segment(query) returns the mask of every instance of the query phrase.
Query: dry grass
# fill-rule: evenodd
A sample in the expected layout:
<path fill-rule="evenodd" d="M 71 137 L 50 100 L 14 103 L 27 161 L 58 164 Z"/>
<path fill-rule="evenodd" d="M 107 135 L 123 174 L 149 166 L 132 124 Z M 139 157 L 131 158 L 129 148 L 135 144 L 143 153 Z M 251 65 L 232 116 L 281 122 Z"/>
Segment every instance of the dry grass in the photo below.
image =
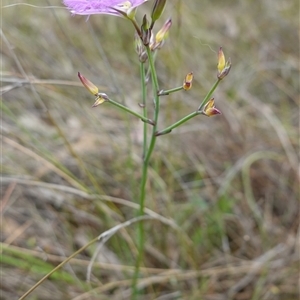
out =
<path fill-rule="evenodd" d="M 151 164 L 146 203 L 148 215 L 170 220 L 168 224 L 152 220 L 145 223 L 147 241 L 145 258 L 140 281 L 141 299 L 270 300 L 298 299 L 299 295 L 299 164 L 298 156 L 299 128 L 299 3 L 295 1 L 264 0 L 254 3 L 250 1 L 188 1 L 174 0 L 169 2 L 163 17 L 172 16 L 173 26 L 169 40 L 158 56 L 157 65 L 161 88 L 170 88 L 178 85 L 189 70 L 194 72 L 195 82 L 190 92 L 171 95 L 162 99 L 160 128 L 169 125 L 197 107 L 215 80 L 216 51 L 220 45 L 233 62 L 231 73 L 219 87 L 214 96 L 222 115 L 214 118 L 197 117 L 168 135 L 160 137 Z M 84 17 L 71 17 L 58 0 L 22 1 L 27 4 L 52 7 L 45 9 L 21 4 L 10 6 L 13 2 L 4 0 L 2 4 L 2 167 L 1 240 L 2 244 L 1 299 L 17 299 L 56 265 L 99 234 L 136 216 L 141 158 L 142 123 L 107 105 L 92 109 L 93 99 L 77 80 L 77 71 L 81 72 L 114 99 L 138 111 L 140 99 L 138 65 L 132 44 L 133 27 L 121 18 L 94 15 L 87 23 Z M 89 263 L 98 246 L 91 246 L 33 292 L 27 299 L 129 299 L 131 279 L 136 256 L 136 224 L 118 231 L 102 248 L 92 267 L 91 282 L 85 281 Z M 151 7 L 149 2 L 139 12 L 139 17 Z"/>

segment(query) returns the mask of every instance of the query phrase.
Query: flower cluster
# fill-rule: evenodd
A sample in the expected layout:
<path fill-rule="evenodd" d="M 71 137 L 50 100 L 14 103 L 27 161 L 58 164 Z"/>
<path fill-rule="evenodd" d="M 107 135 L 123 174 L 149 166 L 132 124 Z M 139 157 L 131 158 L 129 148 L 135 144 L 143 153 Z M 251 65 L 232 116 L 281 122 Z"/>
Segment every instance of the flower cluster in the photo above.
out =
<path fill-rule="evenodd" d="M 155 0 L 151 15 L 151 22 L 149 22 L 145 14 L 143 18 L 142 25 L 139 27 L 135 19 L 136 8 L 148 0 L 63 0 L 63 2 L 71 12 L 73 14 L 84 15 L 101 14 L 105 14 L 124 17 L 130 20 L 133 24 L 136 30 L 134 41 L 137 54 L 141 63 L 146 63 L 149 55 L 162 47 L 168 34 L 173 21 L 169 18 L 155 36 L 153 32 L 154 23 L 159 19 L 163 12 L 166 4 L 166 0 Z M 180 125 L 188 120 L 192 117 L 201 114 L 207 116 L 214 116 L 222 113 L 215 107 L 215 100 L 211 96 L 217 86 L 222 79 L 228 75 L 231 68 L 231 64 L 230 57 L 226 62 L 222 47 L 220 47 L 218 53 L 217 76 L 217 81 L 195 112 L 182 119 L 165 129 L 158 132 L 157 136 L 171 132 L 172 129 Z M 78 72 L 78 76 L 82 83 L 96 98 L 93 108 L 105 102 L 109 102 L 138 117 L 143 121 L 152 125 L 156 125 L 156 122 L 148 119 L 112 100 L 104 93 L 100 93 L 98 87 Z M 185 77 L 182 85 L 171 89 L 157 91 L 156 97 L 158 98 L 182 90 L 188 91 L 192 88 L 193 72 L 189 72 Z"/>

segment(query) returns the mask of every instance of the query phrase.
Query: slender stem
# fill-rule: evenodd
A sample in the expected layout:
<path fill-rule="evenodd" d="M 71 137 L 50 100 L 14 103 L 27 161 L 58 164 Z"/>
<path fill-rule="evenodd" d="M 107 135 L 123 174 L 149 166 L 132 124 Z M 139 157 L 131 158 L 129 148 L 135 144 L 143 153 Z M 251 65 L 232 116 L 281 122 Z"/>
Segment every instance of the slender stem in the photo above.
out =
<path fill-rule="evenodd" d="M 141 62 L 140 65 L 141 87 L 142 92 L 142 96 L 143 114 L 144 118 L 147 118 L 147 114 L 146 97 L 146 90 L 145 71 L 145 67 L 144 63 Z M 143 131 L 143 159 L 146 155 L 147 147 L 147 124 L 148 123 L 144 122 Z"/>
<path fill-rule="evenodd" d="M 215 82 L 213 86 L 208 93 L 200 105 L 198 109 L 200 111 L 201 111 L 209 100 L 210 100 L 213 93 L 217 87 L 221 80 L 221 79 L 218 78 L 216 82 Z"/>
<path fill-rule="evenodd" d="M 106 101 L 129 113 L 141 119 L 143 122 L 148 123 L 152 125 L 154 125 L 154 124 L 153 120 L 147 118 L 140 114 L 133 111 L 127 107 L 111 99 L 107 99 Z"/>
<path fill-rule="evenodd" d="M 159 89 L 158 81 L 155 67 L 154 63 L 154 59 L 152 55 L 152 53 L 149 47 L 146 47 L 147 52 L 148 56 L 149 64 L 151 72 L 151 76 L 153 88 L 153 94 L 155 107 L 154 116 L 154 121 L 155 125 L 153 127 L 152 135 L 149 147 L 145 160 L 146 161 L 148 162 L 153 151 L 155 145 L 156 139 L 156 135 L 155 135 L 157 128 L 158 119 L 160 106 L 160 101 L 158 93 Z"/>
<path fill-rule="evenodd" d="M 129 19 L 132 23 L 135 28 L 136 31 L 140 38 L 142 37 L 142 34 L 138 24 L 136 20 L 134 19 L 130 19 L 129 17 Z"/>
<path fill-rule="evenodd" d="M 177 87 L 172 89 L 167 90 L 163 90 L 159 91 L 158 95 L 161 96 L 170 95 L 168 94 L 173 93 L 179 91 L 183 89 L 183 86 L 179 86 L 181 87 Z"/>
<path fill-rule="evenodd" d="M 140 207 L 139 214 L 141 217 L 144 213 L 144 208 L 146 192 L 146 186 L 148 175 L 148 168 L 151 155 L 154 149 L 155 144 L 156 140 L 156 136 L 157 124 L 159 112 L 159 98 L 158 94 L 159 88 L 157 76 L 153 57 L 149 45 L 146 49 L 148 57 L 151 74 L 152 83 L 153 87 L 153 94 L 155 107 L 154 116 L 154 125 L 152 130 L 152 134 L 150 142 L 149 147 L 145 153 L 143 164 L 142 172 L 142 176 L 140 190 Z M 139 276 L 139 271 L 143 260 L 145 239 L 144 232 L 144 224 L 139 222 L 138 233 L 138 256 L 136 261 L 135 270 L 133 277 L 132 286 L 132 300 L 136 300 L 138 297 L 137 281 Z"/>
<path fill-rule="evenodd" d="M 195 111 L 181 119 L 175 123 L 164 129 L 157 132 L 156 131 L 156 136 L 164 135 L 165 134 L 169 133 L 175 128 L 186 122 L 197 115 L 203 113 L 200 111 Z"/>
<path fill-rule="evenodd" d="M 157 56 L 158 50 L 153 51 L 155 52 L 150 52 L 152 53 L 152 57 L 154 63 L 155 61 Z M 146 82 L 149 78 L 149 76 L 151 72 L 151 68 L 150 67 L 147 71 L 146 76 Z"/>

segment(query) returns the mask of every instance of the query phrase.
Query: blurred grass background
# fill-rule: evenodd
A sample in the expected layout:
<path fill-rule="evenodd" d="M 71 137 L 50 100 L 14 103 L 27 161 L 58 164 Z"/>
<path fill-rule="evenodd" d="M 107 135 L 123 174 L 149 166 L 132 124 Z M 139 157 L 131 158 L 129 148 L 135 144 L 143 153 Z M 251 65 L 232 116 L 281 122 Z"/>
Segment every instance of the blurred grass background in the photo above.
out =
<path fill-rule="evenodd" d="M 152 160 L 145 207 L 175 222 L 182 232 L 156 221 L 146 221 L 146 250 L 141 285 L 141 299 L 205 299 L 210 300 L 241 299 L 299 299 L 299 179 L 298 175 L 299 109 L 299 2 L 291 0 L 231 1 L 169 0 L 162 20 L 156 26 L 157 30 L 169 16 L 173 21 L 170 36 L 157 58 L 160 87 L 166 89 L 180 85 L 186 73 L 193 71 L 195 80 L 191 91 L 178 93 L 162 98 L 159 130 L 196 109 L 215 80 L 218 47 L 222 46 L 226 56 L 232 59 L 232 70 L 214 94 L 217 106 L 223 114 L 214 118 L 198 117 L 159 139 Z M 123 19 L 106 16 L 91 16 L 87 23 L 85 17 L 71 16 L 59 0 L 15 1 L 2 0 L 1 53 L 2 128 L 1 245 L 1 299 L 16 299 L 61 261 L 100 233 L 137 215 L 137 208 L 141 160 L 142 123 L 107 104 L 91 110 L 94 99 L 82 86 L 77 77 L 78 70 L 112 98 L 138 111 L 140 99 L 139 67 L 133 44 L 133 26 Z M 119 231 L 102 249 L 93 266 L 91 282 L 86 282 L 87 266 L 97 246 L 90 247 L 31 294 L 27 299 L 129 299 L 132 272 L 136 256 L 136 224 Z M 151 11 L 152 0 L 139 9 L 137 17 L 140 22 L 142 15 Z M 149 94 L 149 108 L 153 102 Z"/>

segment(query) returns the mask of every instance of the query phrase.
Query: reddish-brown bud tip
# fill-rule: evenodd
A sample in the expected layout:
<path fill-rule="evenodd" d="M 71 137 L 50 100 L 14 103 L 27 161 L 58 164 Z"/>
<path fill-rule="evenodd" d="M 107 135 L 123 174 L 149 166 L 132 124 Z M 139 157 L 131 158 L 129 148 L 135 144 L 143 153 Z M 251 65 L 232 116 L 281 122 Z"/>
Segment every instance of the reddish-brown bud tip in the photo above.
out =
<path fill-rule="evenodd" d="M 97 96 L 97 95 L 99 91 L 98 87 L 93 84 L 93 83 L 86 78 L 79 72 L 78 71 L 78 76 L 80 80 L 86 89 L 91 93 L 96 96 Z"/>

